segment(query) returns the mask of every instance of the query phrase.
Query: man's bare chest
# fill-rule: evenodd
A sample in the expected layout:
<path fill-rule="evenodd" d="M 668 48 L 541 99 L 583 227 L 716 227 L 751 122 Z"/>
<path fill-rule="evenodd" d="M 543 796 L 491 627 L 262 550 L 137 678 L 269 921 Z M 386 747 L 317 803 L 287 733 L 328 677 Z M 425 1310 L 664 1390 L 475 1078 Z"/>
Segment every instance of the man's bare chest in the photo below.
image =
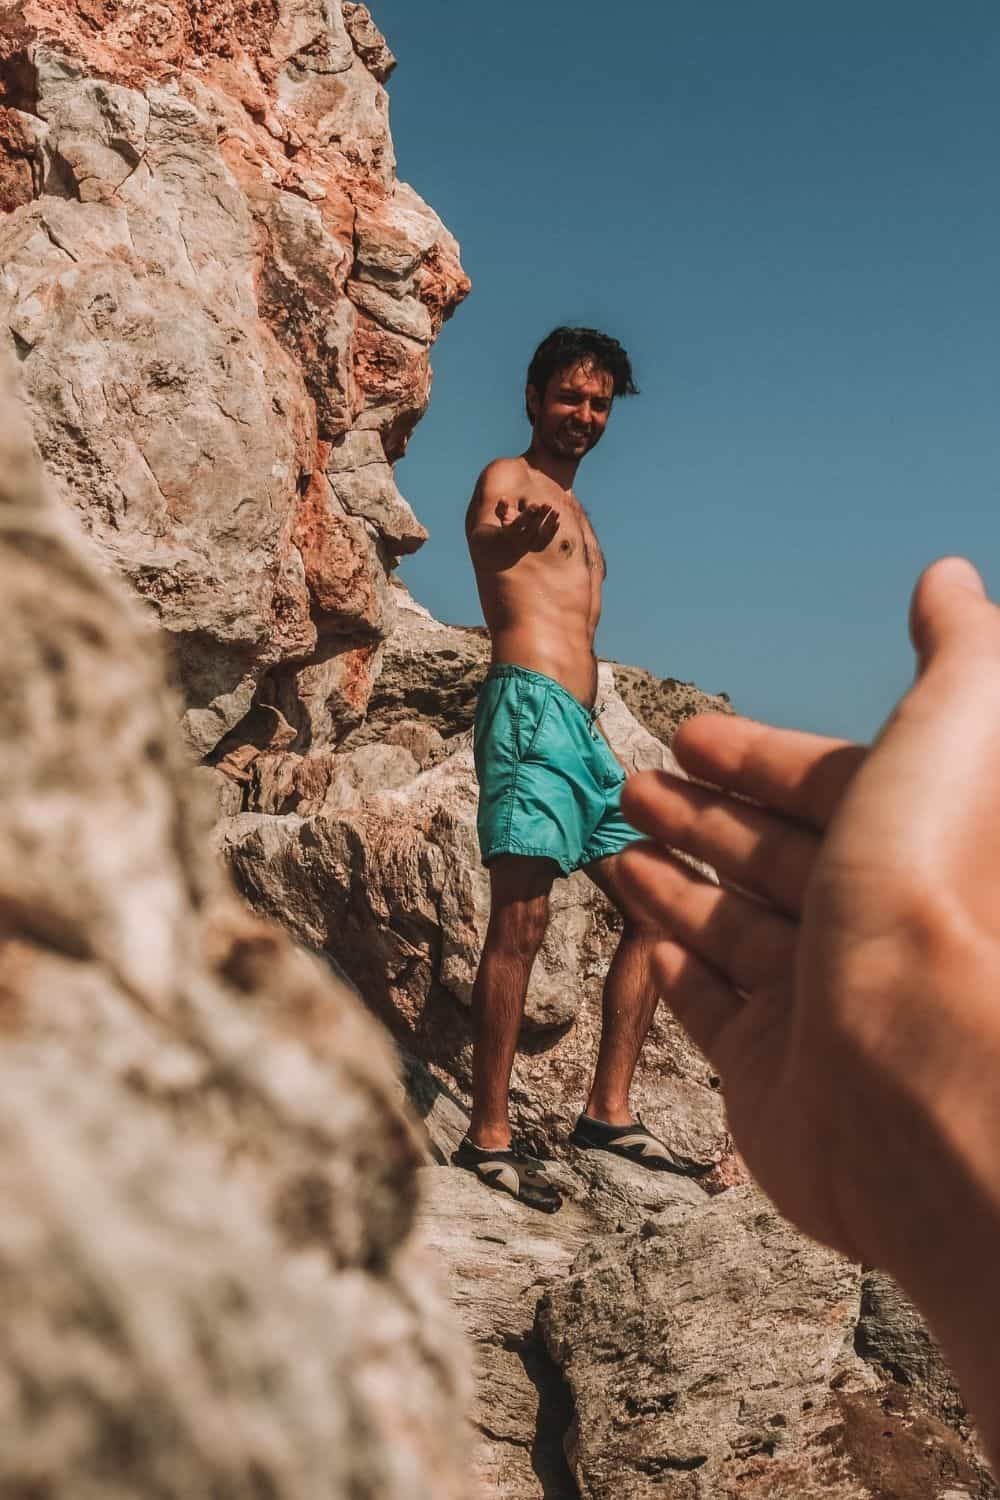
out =
<path fill-rule="evenodd" d="M 559 516 L 559 528 L 552 542 L 539 559 L 565 576 L 578 576 L 581 581 L 589 577 L 598 583 L 606 576 L 605 559 L 597 537 L 586 511 L 574 497 L 555 496 L 546 488 L 528 497 L 534 502 L 540 502 L 553 507 Z"/>
<path fill-rule="evenodd" d="M 582 507 L 571 508 L 567 506 L 560 509 L 560 526 L 556 538 L 556 557 L 562 563 L 600 579 L 606 575 L 606 566 L 604 556 L 595 532 Z"/>

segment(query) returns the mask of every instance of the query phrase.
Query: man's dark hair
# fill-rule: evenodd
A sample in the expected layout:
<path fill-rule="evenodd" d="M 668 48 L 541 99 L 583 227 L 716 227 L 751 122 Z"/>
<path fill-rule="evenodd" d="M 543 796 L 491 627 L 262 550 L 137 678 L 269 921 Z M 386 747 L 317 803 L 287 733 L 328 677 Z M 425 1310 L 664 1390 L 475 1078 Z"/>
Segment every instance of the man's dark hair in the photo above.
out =
<path fill-rule="evenodd" d="M 578 327 L 557 327 L 543 340 L 534 353 L 527 373 L 526 384 L 532 386 L 542 398 L 553 374 L 582 362 L 611 375 L 613 382 L 613 396 L 638 395 L 628 354 L 617 340 L 595 329 Z M 526 397 L 526 409 L 529 421 L 533 421 Z"/>

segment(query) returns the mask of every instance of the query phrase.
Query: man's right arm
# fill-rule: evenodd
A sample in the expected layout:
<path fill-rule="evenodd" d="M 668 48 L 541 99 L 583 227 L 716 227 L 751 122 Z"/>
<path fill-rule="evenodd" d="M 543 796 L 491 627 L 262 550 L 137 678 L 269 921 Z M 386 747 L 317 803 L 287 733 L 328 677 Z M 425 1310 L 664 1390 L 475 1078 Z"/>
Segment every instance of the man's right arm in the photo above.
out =
<path fill-rule="evenodd" d="M 516 497 L 519 476 L 509 461 L 499 460 L 487 467 L 480 476 L 467 512 L 466 531 L 470 551 L 475 567 L 497 572 L 509 569 L 529 552 L 544 550 L 559 529 L 559 517 L 553 507 Z"/>

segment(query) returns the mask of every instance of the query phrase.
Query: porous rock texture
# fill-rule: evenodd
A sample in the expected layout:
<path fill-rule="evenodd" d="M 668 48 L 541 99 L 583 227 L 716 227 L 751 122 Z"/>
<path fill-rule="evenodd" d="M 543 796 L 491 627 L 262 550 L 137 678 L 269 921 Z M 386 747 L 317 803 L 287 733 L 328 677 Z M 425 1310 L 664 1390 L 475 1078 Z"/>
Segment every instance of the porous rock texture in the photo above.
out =
<path fill-rule="evenodd" d="M 0 905 L 3 911 L 0 1055 L 0 1272 L 3 1280 L 0 1493 L 9 1497 L 267 1496 L 466 1500 L 461 1437 L 465 1356 L 435 1278 L 412 1238 L 419 1143 L 401 1108 L 390 1049 L 353 994 L 283 934 L 242 907 L 207 850 L 207 816 L 177 736 L 178 702 L 167 688 L 159 644 L 120 584 L 99 569 L 65 509 L 49 499 L 5 384 L 0 397 L 0 585 L 5 607 L 4 651 L 0 657 Z"/>
<path fill-rule="evenodd" d="M 17 361 L 22 400 L 61 512 L 39 487 L 23 441 L 0 421 L 0 579 L 9 630 L 0 671 L 0 892 L 5 916 L 0 1018 L 0 1170 L 6 1191 L 0 1254 L 7 1286 L 0 1497 L 234 1496 L 542 1500 L 746 1497 L 937 1500 L 995 1496 L 955 1388 L 917 1314 L 884 1277 L 847 1266 L 795 1235 L 747 1185 L 728 1143 L 717 1078 L 662 1010 L 643 1055 L 634 1100 L 680 1156 L 713 1170 L 700 1183 L 566 1147 L 597 1047 L 601 982 L 618 933 L 615 915 L 582 875 L 556 885 L 553 925 L 534 976 L 512 1095 L 517 1129 L 553 1161 L 566 1206 L 545 1219 L 446 1164 L 468 1124 L 469 997 L 487 914 L 488 882 L 478 863 L 470 728 L 489 648 L 482 631 L 439 624 L 391 578 L 396 561 L 426 539 L 391 470 L 429 396 L 428 346 L 468 287 L 453 238 L 412 189 L 396 180 L 384 88 L 395 59 L 365 5 L 315 0 L 5 0 L 0 38 L 0 315 Z M 672 766 L 668 735 L 688 713 L 729 705 L 684 683 L 604 663 L 605 729 L 628 767 Z M 321 960 L 242 908 L 202 846 L 207 808 L 241 891 Z M 441 1289 L 441 1272 L 476 1356 L 474 1396 Z M 390 1050 L 351 988 L 396 1036 L 413 1113 L 407 1117 Z M 156 638 L 171 642 L 180 698 L 165 689 Z M 171 734 L 177 718 L 202 766 L 190 771 Z M 463 1410 L 478 1432 L 463 1469 Z"/>
<path fill-rule="evenodd" d="M 957 1436 L 902 1385 L 889 1389 L 855 1351 L 860 1293 L 859 1271 L 795 1233 L 749 1185 L 697 1205 L 678 1202 L 617 1243 L 593 1240 L 576 1260 L 572 1274 L 547 1294 L 540 1317 L 545 1337 L 571 1388 L 575 1415 L 567 1446 L 583 1498 L 590 1500 L 729 1497 L 803 1500 L 831 1496 L 912 1499 L 990 1493 L 988 1477 Z"/>
<path fill-rule="evenodd" d="M 476 1350 L 474 1494 L 518 1500 L 856 1500 L 995 1500 L 999 1492 L 987 1470 L 957 1390 L 918 1313 L 887 1277 L 851 1266 L 797 1234 L 750 1184 L 709 1196 L 694 1181 L 593 1153 L 576 1153 L 549 1166 L 567 1201 L 556 1216 L 541 1216 L 442 1164 L 425 1168 L 420 1222 L 425 1241 L 450 1273 L 451 1296 Z M 427 1126 L 443 1157 L 461 1134 L 466 1119 L 451 1097 L 433 1099 L 410 1073 L 414 1097 L 425 1102 Z"/>

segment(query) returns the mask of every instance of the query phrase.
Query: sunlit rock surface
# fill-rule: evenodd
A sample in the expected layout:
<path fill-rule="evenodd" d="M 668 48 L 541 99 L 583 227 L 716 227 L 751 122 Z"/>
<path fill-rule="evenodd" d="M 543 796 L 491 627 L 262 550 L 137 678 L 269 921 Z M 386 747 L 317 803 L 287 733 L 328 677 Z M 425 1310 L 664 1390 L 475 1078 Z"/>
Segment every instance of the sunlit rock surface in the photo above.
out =
<path fill-rule="evenodd" d="M 42 459 L 105 557 L 151 605 L 176 646 L 191 744 L 205 754 L 246 715 L 265 671 L 299 731 L 312 734 L 316 678 L 344 678 L 337 664 L 353 650 L 353 679 L 330 722 L 337 730 L 365 700 L 374 648 L 392 626 L 386 570 L 427 536 L 393 483 L 392 467 L 429 398 L 428 346 L 468 287 L 453 238 L 414 190 L 396 180 L 384 87 L 392 59 L 364 7 L 300 0 L 183 4 L 19 0 L 5 6 L 0 56 L 0 206 L 0 317 L 10 330 Z"/>
<path fill-rule="evenodd" d="M 385 87 L 396 60 L 366 6 L 329 0 L 13 0 L 0 27 L 0 312 L 50 494 L 3 407 L 0 429 L 0 574 L 8 629 L 0 669 L 0 887 L 5 915 L 0 1015 L 0 1173 L 6 1190 L 0 1254 L 6 1285 L 0 1491 L 16 1500 L 202 1496 L 364 1500 L 644 1500 L 644 1496 L 954 1500 L 995 1496 L 955 1388 L 918 1316 L 886 1279 L 848 1267 L 798 1237 L 745 1185 L 727 1136 L 718 1081 L 661 1007 L 638 1074 L 634 1101 L 680 1156 L 713 1169 L 702 1185 L 566 1146 L 596 1052 L 601 984 L 617 935 L 615 917 L 582 875 L 557 886 L 553 925 L 534 975 L 512 1098 L 517 1129 L 553 1162 L 567 1204 L 545 1220 L 446 1164 L 468 1123 L 469 1001 L 489 895 L 477 849 L 470 723 L 489 648 L 482 631 L 439 624 L 391 580 L 395 562 L 427 539 L 392 472 L 430 395 L 429 346 L 468 287 L 453 238 L 414 190 L 396 178 Z M 601 668 L 608 734 L 629 767 L 671 766 L 668 738 L 683 716 L 726 701 L 618 664 Z M 240 907 L 205 847 L 210 819 L 242 891 L 320 958 Z M 160 639 L 175 658 L 179 697 L 165 687 Z M 200 766 L 191 770 L 174 735 L 178 719 Z M 472 1393 L 456 1313 L 476 1361 Z M 396 1061 L 373 1011 L 403 1048 Z"/>

